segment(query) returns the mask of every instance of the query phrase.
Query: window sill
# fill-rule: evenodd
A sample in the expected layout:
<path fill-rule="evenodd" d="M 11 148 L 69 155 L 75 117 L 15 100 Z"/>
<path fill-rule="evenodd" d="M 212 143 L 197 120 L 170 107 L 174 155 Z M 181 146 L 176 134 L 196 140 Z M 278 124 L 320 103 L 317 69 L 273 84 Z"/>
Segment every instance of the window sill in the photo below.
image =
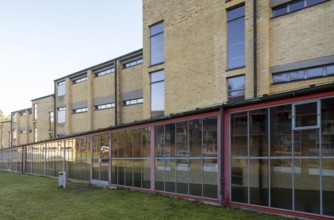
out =
<path fill-rule="evenodd" d="M 243 69 L 247 66 L 239 66 L 241 67 L 229 68 L 231 69 L 226 69 L 226 73 L 227 72 L 236 70 Z"/>
<path fill-rule="evenodd" d="M 162 65 L 165 63 L 163 62 L 159 62 L 161 63 L 152 64 L 147 67 L 150 68 L 157 66 Z"/>

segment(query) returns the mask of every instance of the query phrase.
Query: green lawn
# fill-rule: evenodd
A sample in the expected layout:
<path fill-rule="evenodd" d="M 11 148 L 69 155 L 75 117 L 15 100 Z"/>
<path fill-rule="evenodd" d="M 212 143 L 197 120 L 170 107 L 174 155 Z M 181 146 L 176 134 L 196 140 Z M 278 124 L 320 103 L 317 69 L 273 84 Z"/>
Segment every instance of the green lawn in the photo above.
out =
<path fill-rule="evenodd" d="M 156 219 L 245 219 L 284 219 L 279 217 L 255 213 L 237 209 L 227 208 L 222 208 L 168 197 L 124 190 L 117 190 L 105 189 L 83 184 L 73 183 L 68 183 L 67 188 L 63 189 L 58 188 L 58 181 L 53 179 L 5 172 L 0 171 L 0 219 L 20 220 L 25 219 L 88 219 L 143 219 L 147 220 Z"/>

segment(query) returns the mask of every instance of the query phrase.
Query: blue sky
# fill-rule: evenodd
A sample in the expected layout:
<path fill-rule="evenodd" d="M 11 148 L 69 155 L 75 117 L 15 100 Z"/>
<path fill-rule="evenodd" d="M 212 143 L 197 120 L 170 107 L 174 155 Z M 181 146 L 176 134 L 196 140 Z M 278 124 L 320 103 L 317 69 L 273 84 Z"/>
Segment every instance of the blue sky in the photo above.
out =
<path fill-rule="evenodd" d="M 0 108 L 7 114 L 13 111 L 31 107 L 31 100 L 53 93 L 53 80 L 130 52 L 142 48 L 142 0 L 0 0 Z"/>

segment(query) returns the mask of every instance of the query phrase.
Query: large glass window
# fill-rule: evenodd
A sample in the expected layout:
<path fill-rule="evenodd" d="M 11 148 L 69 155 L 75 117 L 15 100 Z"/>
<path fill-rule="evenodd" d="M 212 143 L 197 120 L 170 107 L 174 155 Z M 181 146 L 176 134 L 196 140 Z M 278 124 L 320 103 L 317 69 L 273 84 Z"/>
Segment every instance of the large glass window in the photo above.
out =
<path fill-rule="evenodd" d="M 155 72 L 151 73 L 151 117 L 155 117 L 159 116 L 164 115 L 164 70 L 162 70 Z"/>
<path fill-rule="evenodd" d="M 58 113 L 57 118 L 57 122 L 58 124 L 63 123 L 65 123 L 66 111 L 65 113 L 66 108 L 65 107 L 61 107 L 57 109 Z"/>
<path fill-rule="evenodd" d="M 232 69 L 242 67 L 246 66 L 245 65 L 245 6 L 242 6 L 228 11 L 227 14 L 228 19 L 227 20 L 228 32 L 227 65 L 228 69 Z"/>
<path fill-rule="evenodd" d="M 192 195 L 211 198 L 217 198 L 218 194 L 217 183 L 218 182 L 217 175 L 218 171 L 217 154 L 217 116 L 204 118 L 163 125 L 155 126 L 155 189 L 160 191 L 175 192 L 181 194 Z"/>
<path fill-rule="evenodd" d="M 54 130 L 54 112 L 52 111 L 53 112 L 49 112 L 49 130 L 52 131 Z"/>
<path fill-rule="evenodd" d="M 332 203 L 334 196 L 333 184 L 334 180 L 334 102 L 334 98 L 322 99 L 324 100 L 303 102 L 255 110 L 240 112 L 231 114 L 231 197 L 233 202 L 238 202 L 318 214 L 327 215 L 334 215 Z"/>
<path fill-rule="evenodd" d="M 37 115 L 38 105 L 36 103 L 33 105 L 34 119 L 35 120 L 37 120 L 37 116 L 38 114 Z"/>
<path fill-rule="evenodd" d="M 65 94 L 65 88 L 66 86 L 65 81 L 60 81 L 62 82 L 57 82 L 57 96 L 64 96 Z"/>
<path fill-rule="evenodd" d="M 150 64 L 153 65 L 161 63 L 165 62 L 164 61 L 164 22 L 160 22 L 156 24 L 151 26 L 150 29 Z"/>
<path fill-rule="evenodd" d="M 232 77 L 227 79 L 227 85 L 228 91 L 227 89 L 228 97 L 229 101 L 240 101 L 245 99 L 245 77 L 244 75 L 242 76 Z"/>

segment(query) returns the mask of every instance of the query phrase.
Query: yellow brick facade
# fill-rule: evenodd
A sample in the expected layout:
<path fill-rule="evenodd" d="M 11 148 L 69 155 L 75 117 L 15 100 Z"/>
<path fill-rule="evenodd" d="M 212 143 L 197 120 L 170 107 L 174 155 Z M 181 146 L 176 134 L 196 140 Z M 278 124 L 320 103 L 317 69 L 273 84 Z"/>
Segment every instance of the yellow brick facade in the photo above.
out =
<path fill-rule="evenodd" d="M 33 141 L 38 141 L 47 140 L 54 137 L 54 131 L 53 126 L 54 122 L 50 118 L 50 114 L 54 116 L 54 95 L 50 95 L 48 96 L 43 97 L 33 100 L 32 101 L 33 127 L 32 131 Z M 35 111 L 37 111 L 36 116 L 37 116 L 35 119 Z"/>
<path fill-rule="evenodd" d="M 273 74 L 292 71 L 305 68 L 312 63 L 317 66 L 334 65 L 334 44 L 334 1 L 327 1 L 290 13 L 279 16 L 273 18 L 273 4 L 279 5 L 290 1 L 261 0 L 255 1 L 233 0 L 229 1 L 213 0 L 209 3 L 205 1 L 191 0 L 187 1 L 167 0 L 143 0 L 143 49 L 135 51 L 98 65 L 74 73 L 55 80 L 55 89 L 54 100 L 48 99 L 33 100 L 32 105 L 38 103 L 38 120 L 34 121 L 32 115 L 22 116 L 17 111 L 17 121 L 12 123 L 12 130 L 17 132 L 16 138 L 12 139 L 14 146 L 34 141 L 36 127 L 38 141 L 52 137 L 53 131 L 49 131 L 48 115 L 50 111 L 54 110 L 55 124 L 54 136 L 70 135 L 97 129 L 120 125 L 151 118 L 151 102 L 150 73 L 164 69 L 164 112 L 165 116 L 175 113 L 180 113 L 200 108 L 205 108 L 228 103 L 227 82 L 228 78 L 241 75 L 245 76 L 245 100 L 316 86 L 334 83 L 334 74 L 325 76 L 288 82 L 273 83 Z M 227 69 L 228 38 L 227 15 L 228 11 L 242 5 L 245 5 L 245 67 L 234 69 Z M 164 25 L 164 62 L 150 66 L 150 26 L 162 21 Z M 133 92 L 136 98 L 142 93 L 143 103 L 131 105 L 125 105 L 125 97 L 130 97 Z M 66 107 L 65 123 L 57 123 L 57 110 L 61 107 Z M 57 96 L 57 82 L 65 81 L 65 96 Z M 138 59 L 143 59 L 143 63 L 126 68 L 125 64 Z M 97 77 L 96 73 L 112 67 L 114 72 Z M 113 108 L 97 109 L 98 104 L 114 104 Z M 86 112 L 74 113 L 75 107 L 87 108 Z M 75 79 L 86 76 L 88 80 L 75 84 Z M 27 133 L 19 133 L 25 126 Z"/>

